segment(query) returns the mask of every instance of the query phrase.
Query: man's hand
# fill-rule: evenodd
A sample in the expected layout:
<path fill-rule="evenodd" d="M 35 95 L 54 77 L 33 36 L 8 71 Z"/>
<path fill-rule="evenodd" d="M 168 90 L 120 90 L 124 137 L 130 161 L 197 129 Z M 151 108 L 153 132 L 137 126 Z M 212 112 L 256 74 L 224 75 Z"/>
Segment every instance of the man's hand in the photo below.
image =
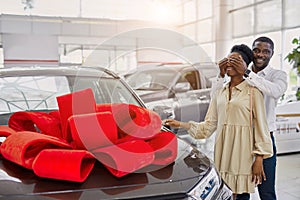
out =
<path fill-rule="evenodd" d="M 247 68 L 247 66 L 245 62 L 242 58 L 241 56 L 235 57 L 237 56 L 232 56 L 228 58 L 229 61 L 232 66 L 235 67 L 235 68 L 238 73 L 238 74 L 243 75 L 244 75 L 245 72 Z"/>
<path fill-rule="evenodd" d="M 225 71 L 228 62 L 228 58 L 224 58 L 218 62 L 218 64 L 220 71 L 220 75 L 223 79 L 226 73 L 226 69 Z"/>

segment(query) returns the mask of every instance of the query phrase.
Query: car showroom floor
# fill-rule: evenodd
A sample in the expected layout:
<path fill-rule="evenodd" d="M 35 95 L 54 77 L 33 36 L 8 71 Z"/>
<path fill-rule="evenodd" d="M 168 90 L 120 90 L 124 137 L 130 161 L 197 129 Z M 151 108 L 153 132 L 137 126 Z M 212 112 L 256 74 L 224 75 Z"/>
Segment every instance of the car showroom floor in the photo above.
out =
<path fill-rule="evenodd" d="M 282 154 L 277 156 L 277 167 L 276 186 L 277 200 L 300 200 L 300 152 L 296 153 L 290 154 Z M 197 145 L 197 147 L 209 157 L 212 158 L 213 154 L 214 138 L 206 139 L 206 142 Z M 251 195 L 251 200 L 260 200 L 257 190 L 256 193 Z"/>

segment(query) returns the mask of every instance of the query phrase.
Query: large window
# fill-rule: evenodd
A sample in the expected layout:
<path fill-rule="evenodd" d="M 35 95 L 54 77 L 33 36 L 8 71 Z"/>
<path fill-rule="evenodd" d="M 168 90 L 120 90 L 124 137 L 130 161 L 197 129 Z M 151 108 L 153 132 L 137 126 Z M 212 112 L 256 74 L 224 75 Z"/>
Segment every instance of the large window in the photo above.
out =
<path fill-rule="evenodd" d="M 271 0 L 273 1 L 264 2 L 266 3 L 257 4 L 256 9 L 255 16 L 256 32 L 259 33 L 269 31 L 279 30 L 281 28 L 282 24 L 282 11 L 281 0 Z"/>
<path fill-rule="evenodd" d="M 254 23 L 253 8 L 247 8 L 239 10 L 239 12 L 233 12 L 233 35 L 234 37 L 238 37 L 248 35 L 253 34 L 254 28 Z M 242 19 L 244 20 L 241 20 Z"/>
<path fill-rule="evenodd" d="M 299 0 L 285 0 L 284 3 L 285 12 L 284 13 L 284 26 L 287 27 L 293 27 L 300 26 L 300 4 Z M 299 36 L 299 31 L 298 34 Z"/>
<path fill-rule="evenodd" d="M 213 7 L 212 2 L 211 0 L 198 0 L 198 4 L 197 6 L 198 10 L 196 11 L 197 13 L 197 19 L 201 19 L 208 18 L 212 16 L 213 10 L 212 11 Z"/>
<path fill-rule="evenodd" d="M 254 3 L 254 0 L 233 0 L 233 9 L 238 9 L 243 7 L 248 6 Z"/>
<path fill-rule="evenodd" d="M 183 21 L 186 25 L 186 23 L 195 22 L 197 18 L 196 13 L 197 6 L 196 5 L 196 1 L 194 0 L 190 0 L 192 1 L 188 1 L 188 2 L 183 4 Z"/>

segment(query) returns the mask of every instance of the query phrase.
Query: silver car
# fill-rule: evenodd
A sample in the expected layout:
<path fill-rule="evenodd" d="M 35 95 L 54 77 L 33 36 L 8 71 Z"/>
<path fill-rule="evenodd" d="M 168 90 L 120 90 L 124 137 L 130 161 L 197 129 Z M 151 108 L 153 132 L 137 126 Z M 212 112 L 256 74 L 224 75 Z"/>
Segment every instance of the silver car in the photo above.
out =
<path fill-rule="evenodd" d="M 174 118 L 181 121 L 187 121 L 191 120 L 196 121 L 203 121 L 207 111 L 210 99 L 211 79 L 217 76 L 218 70 L 214 63 L 202 63 L 193 65 L 189 64 L 155 65 L 139 68 L 135 71 L 124 76 L 129 84 L 143 100 L 148 108 L 154 110 L 160 114 L 162 118 Z"/>

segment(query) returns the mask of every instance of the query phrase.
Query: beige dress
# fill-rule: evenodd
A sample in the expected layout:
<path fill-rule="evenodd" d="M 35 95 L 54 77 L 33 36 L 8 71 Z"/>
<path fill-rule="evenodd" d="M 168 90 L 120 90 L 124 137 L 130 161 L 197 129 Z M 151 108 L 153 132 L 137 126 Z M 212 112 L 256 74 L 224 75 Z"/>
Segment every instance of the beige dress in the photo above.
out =
<path fill-rule="evenodd" d="M 216 137 L 214 153 L 214 160 L 216 167 L 223 179 L 236 194 L 245 193 L 254 193 L 255 185 L 252 181 L 252 166 L 255 154 L 263 155 L 264 158 L 271 157 L 273 153 L 272 148 L 272 144 L 267 125 L 265 107 L 262 94 L 259 90 L 248 85 L 247 81 L 244 81 L 233 88 L 232 91 L 231 100 L 229 100 L 229 86 L 228 84 L 223 88 L 217 91 L 212 99 L 204 122 L 198 123 L 190 121 L 191 127 L 188 131 L 191 136 L 198 139 L 208 137 L 216 130 Z M 251 102 L 252 102 L 252 122 L 254 129 L 251 130 L 251 122 L 250 118 Z M 252 101 L 249 100 L 252 95 Z"/>

